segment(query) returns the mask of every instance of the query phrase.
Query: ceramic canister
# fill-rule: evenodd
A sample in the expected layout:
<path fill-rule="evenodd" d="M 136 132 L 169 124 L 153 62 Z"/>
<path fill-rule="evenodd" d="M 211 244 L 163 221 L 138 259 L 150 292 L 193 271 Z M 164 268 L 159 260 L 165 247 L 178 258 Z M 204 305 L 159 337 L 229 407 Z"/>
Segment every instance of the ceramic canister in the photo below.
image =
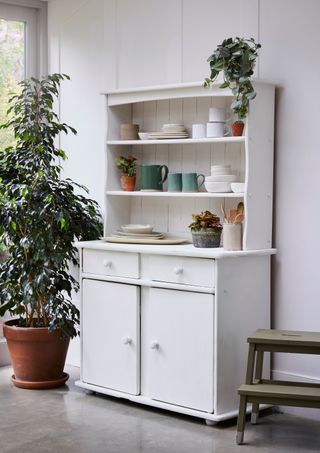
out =
<path fill-rule="evenodd" d="M 209 122 L 225 122 L 226 120 L 226 110 L 223 108 L 210 107 L 209 110 Z"/>
<path fill-rule="evenodd" d="M 230 132 L 230 127 L 224 123 L 222 122 L 208 122 L 207 125 L 206 129 L 206 133 L 207 137 L 213 138 L 214 137 L 222 137 L 228 135 Z"/>

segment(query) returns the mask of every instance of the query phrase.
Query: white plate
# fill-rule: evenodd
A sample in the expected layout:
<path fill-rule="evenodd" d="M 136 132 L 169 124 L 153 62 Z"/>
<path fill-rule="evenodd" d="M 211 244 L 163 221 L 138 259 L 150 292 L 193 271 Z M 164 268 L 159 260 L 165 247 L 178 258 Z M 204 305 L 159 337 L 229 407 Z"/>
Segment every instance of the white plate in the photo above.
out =
<path fill-rule="evenodd" d="M 154 227 L 152 225 L 146 224 L 127 224 L 121 226 L 121 230 L 126 233 L 133 233 L 144 234 L 148 233 L 150 234 L 153 230 Z"/>
<path fill-rule="evenodd" d="M 129 233 L 121 231 L 117 230 L 119 231 L 114 231 L 112 234 L 112 236 L 122 237 L 126 237 L 145 238 L 163 238 L 164 236 L 164 234 L 159 232 L 145 233 Z"/>

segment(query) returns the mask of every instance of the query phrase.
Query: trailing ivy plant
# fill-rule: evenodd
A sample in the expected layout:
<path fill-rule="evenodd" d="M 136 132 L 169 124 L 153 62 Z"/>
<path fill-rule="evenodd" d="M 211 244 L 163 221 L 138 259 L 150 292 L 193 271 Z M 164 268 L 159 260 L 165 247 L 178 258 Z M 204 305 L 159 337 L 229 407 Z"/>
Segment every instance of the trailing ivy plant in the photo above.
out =
<path fill-rule="evenodd" d="M 0 151 L 0 229 L 4 235 L 10 258 L 0 265 L 0 316 L 7 312 L 18 317 L 17 325 L 24 327 L 47 327 L 50 331 L 60 328 L 63 334 L 72 337 L 78 334 L 79 312 L 72 302 L 71 297 L 72 290 L 78 290 L 78 284 L 69 272 L 69 265 L 78 261 L 74 240 L 97 239 L 101 234 L 101 216 L 96 202 L 77 192 L 89 192 L 84 186 L 75 183 L 69 179 L 61 179 L 61 168 L 60 161 L 66 159 L 66 153 L 56 145 L 56 138 L 61 133 L 76 133 L 75 129 L 60 121 L 53 109 L 53 104 L 58 96 L 61 81 L 70 77 L 60 74 L 54 74 L 40 80 L 33 78 L 21 82 L 21 94 L 13 96 L 10 100 L 8 114 L 10 119 L 0 128 L 13 128 L 16 144 Z"/>
<path fill-rule="evenodd" d="M 223 74 L 224 81 L 219 88 L 231 88 L 235 98 L 230 107 L 235 114 L 237 122 L 243 122 L 248 113 L 250 101 L 255 98 L 256 94 L 252 85 L 250 78 L 253 74 L 258 51 L 261 45 L 255 42 L 253 38 L 247 39 L 237 37 L 235 38 L 227 38 L 220 44 L 208 59 L 211 72 L 209 78 L 205 78 L 203 85 L 208 88 L 216 79 L 221 70 Z"/>

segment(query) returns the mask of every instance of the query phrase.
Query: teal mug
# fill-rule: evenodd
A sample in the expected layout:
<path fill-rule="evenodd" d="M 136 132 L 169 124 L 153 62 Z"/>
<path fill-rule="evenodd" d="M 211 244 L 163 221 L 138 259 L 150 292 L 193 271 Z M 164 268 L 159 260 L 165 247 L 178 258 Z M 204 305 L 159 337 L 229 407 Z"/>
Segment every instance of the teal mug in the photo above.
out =
<path fill-rule="evenodd" d="M 163 191 L 163 182 L 167 179 L 168 171 L 168 167 L 165 165 L 149 165 L 143 164 L 145 165 L 141 165 L 141 190 L 146 191 Z"/>
<path fill-rule="evenodd" d="M 168 191 L 171 192 L 181 192 L 182 190 L 182 174 L 180 173 L 169 173 L 168 176 Z"/>
<path fill-rule="evenodd" d="M 203 184 L 205 180 L 205 176 L 202 174 L 197 175 L 196 173 L 183 173 L 182 176 L 182 191 L 185 192 L 198 192 L 199 189 Z M 202 182 L 199 182 L 199 178 L 201 180 L 202 177 Z"/>

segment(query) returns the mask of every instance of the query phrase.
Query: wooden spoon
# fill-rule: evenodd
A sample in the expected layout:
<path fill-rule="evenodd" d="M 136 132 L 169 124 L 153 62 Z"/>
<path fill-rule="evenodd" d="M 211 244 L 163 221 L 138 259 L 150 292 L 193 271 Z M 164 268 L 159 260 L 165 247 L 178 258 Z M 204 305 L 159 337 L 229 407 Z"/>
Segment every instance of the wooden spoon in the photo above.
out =
<path fill-rule="evenodd" d="M 244 219 L 244 204 L 243 202 L 239 202 L 237 206 L 236 213 L 236 215 L 233 223 L 241 223 Z"/>
<path fill-rule="evenodd" d="M 237 215 L 244 215 L 244 204 L 243 202 L 239 202 L 237 206 L 236 216 Z"/>
<path fill-rule="evenodd" d="M 226 223 L 229 223 L 227 215 L 223 206 L 222 204 L 221 206 L 221 211 L 223 215 L 224 219 L 225 224 Z"/>

